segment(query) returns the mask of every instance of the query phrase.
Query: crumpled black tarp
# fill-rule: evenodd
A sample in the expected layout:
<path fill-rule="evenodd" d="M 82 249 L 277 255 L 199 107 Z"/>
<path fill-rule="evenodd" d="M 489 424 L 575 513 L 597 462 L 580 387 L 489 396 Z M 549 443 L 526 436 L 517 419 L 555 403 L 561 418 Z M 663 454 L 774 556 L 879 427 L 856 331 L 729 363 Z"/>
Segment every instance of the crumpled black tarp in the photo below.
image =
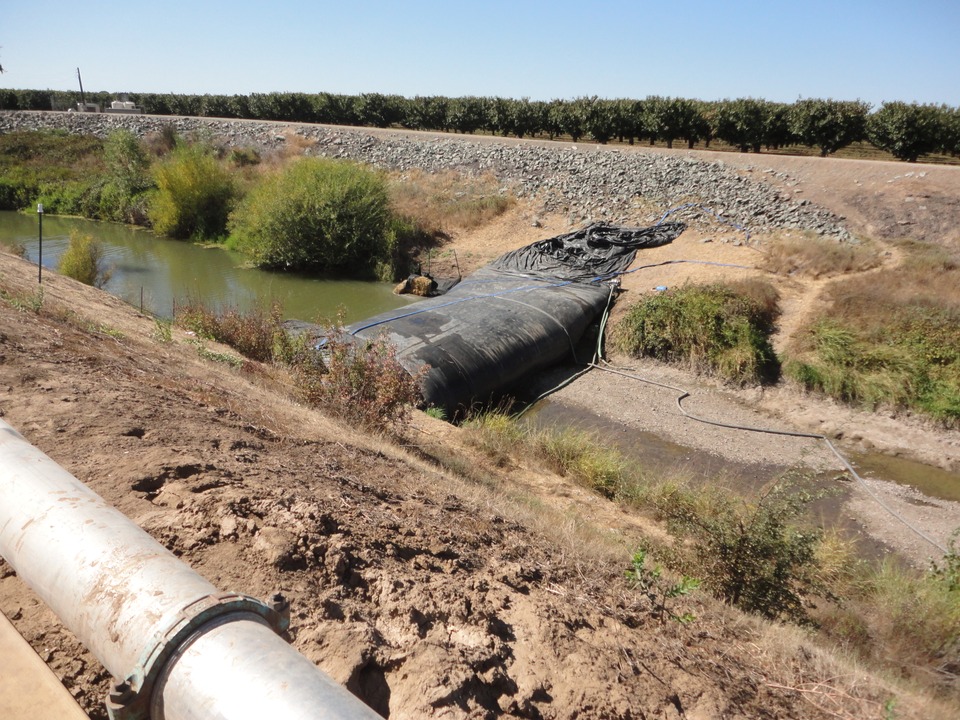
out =
<path fill-rule="evenodd" d="M 655 247 L 670 243 L 685 230 L 686 225 L 678 221 L 645 228 L 627 228 L 597 223 L 575 232 L 536 242 L 503 255 L 489 265 L 490 269 L 533 276 L 583 282 L 606 277 L 626 270 L 632 262 L 637 249 Z"/>

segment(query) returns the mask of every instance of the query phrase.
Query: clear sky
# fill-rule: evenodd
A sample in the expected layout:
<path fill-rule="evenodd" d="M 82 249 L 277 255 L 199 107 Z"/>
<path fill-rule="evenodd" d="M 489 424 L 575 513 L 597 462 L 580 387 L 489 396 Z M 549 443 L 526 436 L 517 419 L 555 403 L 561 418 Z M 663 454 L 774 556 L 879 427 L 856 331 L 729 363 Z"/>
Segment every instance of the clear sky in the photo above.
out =
<path fill-rule="evenodd" d="M 787 103 L 805 97 L 863 100 L 878 105 L 886 99 L 960 106 L 960 0 L 732 0 L 725 2 L 702 0 L 550 0 L 489 0 L 483 3 L 431 0 L 385 1 L 223 0 L 62 0 L 0 0 L 0 88 L 77 90 L 76 68 L 81 68 L 85 91 L 233 94 L 279 91 L 461 96 L 478 95 L 544 100 L 587 96 L 640 98 L 653 94 L 712 100 L 747 96 Z"/>

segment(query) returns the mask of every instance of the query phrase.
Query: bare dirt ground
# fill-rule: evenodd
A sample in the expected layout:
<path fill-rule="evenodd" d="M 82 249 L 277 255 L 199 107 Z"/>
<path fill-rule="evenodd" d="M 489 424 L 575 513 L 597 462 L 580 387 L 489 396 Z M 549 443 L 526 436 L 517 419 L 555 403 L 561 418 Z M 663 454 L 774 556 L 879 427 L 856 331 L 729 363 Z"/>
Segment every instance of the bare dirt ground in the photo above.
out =
<path fill-rule="evenodd" d="M 456 428 L 420 415 L 401 444 L 365 436 L 291 401 L 283 377 L 253 362 L 238 370 L 202 359 L 176 330 L 172 343 L 159 341 L 154 322 L 114 298 L 52 274 L 44 278 L 44 310 L 40 315 L 0 303 L 0 416 L 222 589 L 264 596 L 281 587 L 293 602 L 291 643 L 382 714 L 395 718 L 749 718 L 882 717 L 884 702 L 896 696 L 898 717 L 948 717 L 951 710 L 817 647 L 799 631 L 754 620 L 701 596 L 679 600 L 677 609 L 698 615 L 690 626 L 656 619 L 647 600 L 623 581 L 629 552 L 662 530 L 533 465 L 496 466 L 468 449 Z M 635 370 L 693 390 L 689 409 L 754 424 L 775 422 L 845 438 L 940 464 L 958 462 L 958 437 L 907 418 L 874 417 L 786 391 L 733 392 L 674 370 L 646 364 Z M 818 445 L 710 430 L 680 418 L 668 394 L 610 374 L 591 371 L 557 398 L 737 462 L 831 463 Z M 0 607 L 94 717 L 104 718 L 105 671 L 21 582 L 9 565 L 0 562 Z M 866 203 L 859 208 L 828 188 L 858 173 L 850 163 L 788 158 L 745 155 L 736 160 L 759 167 L 781 162 L 808 198 L 819 192 L 860 231 L 881 237 L 901 226 Z M 535 228 L 536 208 L 518 207 L 496 224 L 452 242 L 464 271 L 521 244 L 569 230 L 563 219 L 540 217 Z M 673 245 L 646 252 L 637 265 L 690 258 L 754 267 L 758 250 L 708 228 L 687 232 Z M 655 286 L 759 272 L 740 268 L 675 263 L 627 275 L 624 301 Z M 0 255 L 0 288 L 24 298 L 36 292 L 34 269 L 15 257 Z M 960 169 L 938 168 L 921 178 L 956 216 L 947 198 L 960 196 Z M 914 506 L 938 519 L 919 518 L 932 534 L 960 526 L 958 506 L 931 510 L 925 501 Z M 879 533 L 890 521 L 854 498 L 847 505 L 867 531 Z M 892 202 L 884 178 L 921 168 L 897 164 L 869 170 L 886 206 Z M 796 288 L 797 306 L 816 303 L 816 284 Z M 457 458 L 466 470 L 459 477 L 441 469 L 435 460 Z M 910 557 L 911 538 L 883 538 Z"/>

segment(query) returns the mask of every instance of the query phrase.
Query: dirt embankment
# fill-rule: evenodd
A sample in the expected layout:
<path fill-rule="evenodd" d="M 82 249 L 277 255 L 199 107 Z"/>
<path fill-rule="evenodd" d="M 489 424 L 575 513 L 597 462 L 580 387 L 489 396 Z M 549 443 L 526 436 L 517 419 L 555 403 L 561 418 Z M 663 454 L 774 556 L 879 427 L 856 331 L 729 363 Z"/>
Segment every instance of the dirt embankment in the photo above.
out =
<path fill-rule="evenodd" d="M 403 447 L 360 435 L 290 401 L 281 377 L 252 362 L 239 371 L 201 359 L 180 334 L 167 344 L 154 336 L 155 323 L 109 296 L 51 274 L 45 278 L 42 314 L 0 304 L 0 414 L 30 440 L 220 587 L 263 597 L 280 587 L 293 600 L 292 644 L 376 709 L 391 718 L 544 717 L 560 718 L 879 717 L 891 696 L 901 717 L 931 717 L 944 710 L 814 646 L 801 633 L 755 621 L 701 596 L 677 600 L 677 610 L 694 612 L 697 621 L 686 626 L 657 619 L 648 600 L 623 581 L 630 552 L 659 530 L 534 466 L 489 467 L 458 444 L 456 429 L 420 416 Z M 63 679 L 93 718 L 102 718 L 107 674 L 6 566 L 0 562 L 0 608 Z M 534 207 L 522 207 L 496 226 L 454 243 L 473 263 L 565 227 L 567 218 L 541 217 L 533 227 Z M 700 228 L 657 254 L 656 260 L 685 257 L 747 265 L 754 250 Z M 605 389 L 577 383 L 570 392 L 593 396 L 592 410 L 643 417 L 671 416 L 672 411 L 620 384 Z M 697 273 L 746 273 L 743 268 L 673 265 L 654 273 L 636 273 L 624 282 L 628 294 L 694 279 Z M 24 298 L 36 292 L 34 270 L 19 259 L 0 254 L 0 287 Z M 906 421 L 900 427 L 954 449 L 956 437 L 933 433 Z M 441 470 L 431 457 L 461 458 L 463 477 Z M 733 409 L 750 399 L 703 385 Z M 784 396 L 773 403 L 785 421 L 794 421 L 789 404 L 800 400 Z M 810 415 L 812 425 L 836 418 L 827 407 Z M 687 441 L 696 430 L 677 424 L 676 434 Z M 739 442 L 722 435 L 711 452 Z M 777 443 L 764 452 L 784 452 Z"/>

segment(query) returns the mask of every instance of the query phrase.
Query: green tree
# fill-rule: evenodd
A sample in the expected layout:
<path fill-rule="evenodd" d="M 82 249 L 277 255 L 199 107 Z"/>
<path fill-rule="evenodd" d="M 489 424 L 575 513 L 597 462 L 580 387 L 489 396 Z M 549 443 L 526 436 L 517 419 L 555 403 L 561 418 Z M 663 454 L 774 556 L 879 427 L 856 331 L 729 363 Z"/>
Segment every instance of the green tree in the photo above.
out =
<path fill-rule="evenodd" d="M 801 143 L 809 147 L 817 147 L 822 158 L 864 138 L 866 130 L 866 120 L 870 107 L 868 103 L 857 101 L 843 101 L 815 99 L 805 99 L 794 103 L 787 115 L 789 129 Z"/>
<path fill-rule="evenodd" d="M 446 125 L 449 100 L 441 96 L 417 96 L 408 102 L 406 116 L 403 122 L 404 127 L 420 130 L 447 130 Z"/>
<path fill-rule="evenodd" d="M 648 110 L 650 124 L 648 131 L 659 139 L 665 141 L 668 148 L 672 148 L 674 141 L 680 138 L 686 139 L 691 149 L 704 133 L 698 106 L 694 101 L 678 98 L 652 96 L 647 98 L 645 106 Z"/>
<path fill-rule="evenodd" d="M 742 98 L 734 100 L 724 100 L 717 104 L 715 116 L 716 128 L 715 133 L 716 137 L 744 152 L 752 149 L 756 152 L 760 152 L 766 133 L 766 123 L 770 104 L 764 101 L 751 98 Z"/>
<path fill-rule="evenodd" d="M 138 138 L 128 130 L 118 130 L 111 133 L 104 143 L 104 156 L 107 168 L 107 178 L 100 192 L 98 214 L 99 218 L 119 222 L 142 223 L 144 216 L 144 193 L 151 185 L 148 169 L 149 163 L 145 152 Z"/>
<path fill-rule="evenodd" d="M 941 108 L 943 127 L 943 141 L 941 150 L 944 154 L 948 154 L 955 157 L 960 156 L 960 108 L 951 108 L 944 106 Z"/>
<path fill-rule="evenodd" d="M 617 132 L 617 123 L 613 103 L 608 100 L 598 98 L 596 96 L 589 98 L 582 98 L 586 111 L 586 128 L 595 141 L 601 144 L 606 144 Z"/>
<path fill-rule="evenodd" d="M 224 235 L 228 216 L 235 197 L 235 188 L 232 177 L 217 159 L 211 149 L 199 143 L 189 144 L 180 142 L 166 158 L 155 165 L 153 174 L 157 189 L 148 207 L 148 216 L 155 230 L 161 234 L 180 239 L 214 239 Z"/>
<path fill-rule="evenodd" d="M 486 119 L 486 106 L 483 98 L 469 96 L 452 99 L 448 105 L 447 112 L 447 125 L 456 132 L 472 134 L 485 125 Z"/>
<path fill-rule="evenodd" d="M 791 132 L 788 119 L 791 105 L 783 103 L 769 103 L 765 119 L 763 145 L 768 149 L 778 149 L 796 142 L 795 135 Z"/>
<path fill-rule="evenodd" d="M 878 111 L 869 116 L 867 123 L 867 137 L 873 145 L 892 154 L 896 158 L 910 162 L 916 162 L 918 158 L 936 151 L 941 145 L 945 130 L 942 113 L 938 107 L 931 105 L 908 104 L 901 102 L 885 102 Z"/>
<path fill-rule="evenodd" d="M 390 216 L 386 180 L 381 174 L 354 163 L 323 158 L 301 158 L 281 172 L 263 180 L 250 191 L 230 218 L 231 245 L 250 255 L 257 266 L 280 269 L 319 271 L 333 270 L 346 271 L 352 275 L 362 275 L 387 256 L 390 244 L 388 234 Z"/>
<path fill-rule="evenodd" d="M 356 100 L 355 107 L 358 120 L 364 126 L 384 128 L 402 121 L 405 115 L 406 103 L 405 99 L 396 95 L 385 95 L 378 93 L 363 93 Z"/>

